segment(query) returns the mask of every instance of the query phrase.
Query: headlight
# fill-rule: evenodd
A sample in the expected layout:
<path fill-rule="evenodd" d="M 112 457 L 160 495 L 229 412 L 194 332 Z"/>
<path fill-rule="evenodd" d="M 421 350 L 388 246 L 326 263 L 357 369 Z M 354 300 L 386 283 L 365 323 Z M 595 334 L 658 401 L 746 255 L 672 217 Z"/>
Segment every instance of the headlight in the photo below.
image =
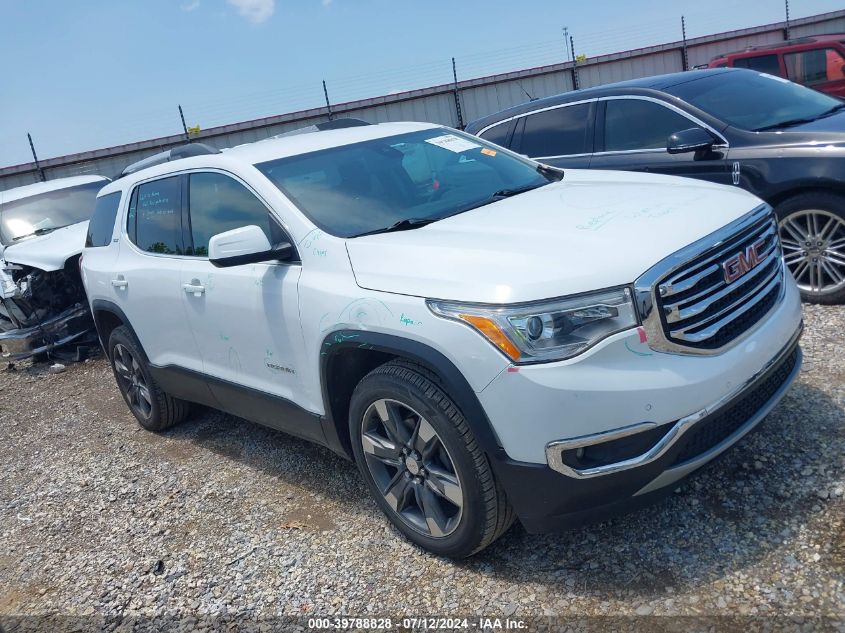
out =
<path fill-rule="evenodd" d="M 630 291 L 627 287 L 556 300 L 507 306 L 476 304 L 464 304 L 448 301 L 429 300 L 427 304 L 435 314 L 467 323 L 477 330 L 514 362 L 531 362 L 567 359 L 579 354 L 610 335 L 636 326 L 638 322 Z"/>

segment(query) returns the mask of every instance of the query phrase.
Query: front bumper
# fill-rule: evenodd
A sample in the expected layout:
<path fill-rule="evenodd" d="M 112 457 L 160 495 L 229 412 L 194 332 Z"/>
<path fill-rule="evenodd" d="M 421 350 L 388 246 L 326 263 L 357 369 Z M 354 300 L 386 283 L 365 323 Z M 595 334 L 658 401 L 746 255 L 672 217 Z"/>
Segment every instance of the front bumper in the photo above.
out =
<path fill-rule="evenodd" d="M 4 356 L 17 360 L 29 357 L 75 341 L 94 329 L 94 323 L 88 305 L 76 305 L 51 318 L 36 326 L 0 332 L 0 350 Z"/>
<path fill-rule="evenodd" d="M 638 444 L 627 441 L 639 435 L 653 442 L 653 448 L 624 460 L 607 462 L 615 466 L 586 476 L 573 474 L 577 466 L 558 446 L 551 451 L 559 456 L 549 461 L 562 465 L 563 474 L 548 466 L 514 461 L 501 450 L 493 459 L 494 468 L 519 518 L 529 532 L 553 531 L 605 518 L 643 505 L 672 490 L 678 481 L 717 457 L 751 431 L 782 398 L 800 371 L 802 357 L 799 345 L 800 328 L 783 350 L 754 378 L 705 413 L 639 433 L 614 438 L 611 442 L 621 442 L 610 450 L 598 451 L 597 456 L 606 460 L 608 455 L 636 451 Z M 598 446 L 594 443 L 581 446 Z M 572 450 L 571 445 L 562 450 Z"/>

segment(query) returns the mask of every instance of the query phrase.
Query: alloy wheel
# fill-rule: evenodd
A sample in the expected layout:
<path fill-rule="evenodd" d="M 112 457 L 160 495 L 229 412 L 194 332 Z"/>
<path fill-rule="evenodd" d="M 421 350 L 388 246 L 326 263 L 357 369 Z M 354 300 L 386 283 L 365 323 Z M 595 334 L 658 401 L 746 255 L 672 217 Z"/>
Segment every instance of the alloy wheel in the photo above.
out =
<path fill-rule="evenodd" d="M 791 271 L 800 289 L 806 293 L 821 295 L 833 293 L 845 287 L 845 222 L 839 216 L 827 211 L 816 209 L 793 212 L 779 222 L 779 226 L 785 262 Z"/>
<path fill-rule="evenodd" d="M 452 459 L 442 440 L 433 427 L 424 417 L 410 407 L 395 400 L 381 399 L 372 403 L 363 415 L 361 439 L 366 465 L 376 485 L 388 504 L 403 523 L 426 536 L 437 538 L 446 537 L 456 529 L 461 519 L 463 504 L 463 490 Z"/>
<path fill-rule="evenodd" d="M 114 346 L 113 357 L 113 364 L 117 375 L 119 386 L 126 398 L 131 408 L 145 419 L 151 418 L 152 410 L 152 396 L 139 364 L 131 352 L 122 343 Z"/>

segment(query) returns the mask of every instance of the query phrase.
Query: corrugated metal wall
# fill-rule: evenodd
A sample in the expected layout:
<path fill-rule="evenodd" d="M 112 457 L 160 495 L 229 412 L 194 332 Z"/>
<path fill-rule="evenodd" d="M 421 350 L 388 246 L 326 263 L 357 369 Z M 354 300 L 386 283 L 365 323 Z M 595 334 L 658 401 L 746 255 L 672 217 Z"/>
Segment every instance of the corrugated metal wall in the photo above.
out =
<path fill-rule="evenodd" d="M 553 65 L 463 81 L 458 84 L 463 122 L 465 123 L 528 100 L 562 93 L 573 89 L 573 69 L 570 63 Z M 408 92 L 331 106 L 335 116 L 359 118 L 373 123 L 406 120 L 426 121 L 458 127 L 454 85 L 440 85 Z M 580 87 L 584 88 L 634 78 L 684 70 L 681 42 L 667 44 L 593 58 L 578 64 Z M 181 136 L 169 136 L 142 142 L 41 161 L 48 179 L 72 175 L 92 173 L 112 177 L 129 164 L 173 145 L 185 142 Z M 327 120 L 328 110 L 322 107 L 204 130 L 195 138 L 220 148 L 256 141 L 289 130 Z M 688 41 L 687 53 L 690 67 L 706 63 L 717 55 L 751 46 L 783 41 L 785 24 L 773 24 L 696 38 Z M 792 21 L 790 36 L 794 38 L 808 35 L 845 32 L 845 10 Z M 0 191 L 38 181 L 38 175 L 33 163 L 0 169 Z"/>

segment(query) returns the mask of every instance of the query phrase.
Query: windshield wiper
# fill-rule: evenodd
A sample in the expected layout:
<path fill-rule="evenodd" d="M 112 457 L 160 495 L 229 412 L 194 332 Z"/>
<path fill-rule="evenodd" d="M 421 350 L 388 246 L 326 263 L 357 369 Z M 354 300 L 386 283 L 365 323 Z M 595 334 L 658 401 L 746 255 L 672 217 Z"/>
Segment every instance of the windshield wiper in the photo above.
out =
<path fill-rule="evenodd" d="M 527 185 L 522 187 L 501 189 L 491 194 L 489 201 L 494 201 L 498 199 L 511 197 L 540 187 L 548 183 L 537 184 Z"/>
<path fill-rule="evenodd" d="M 441 219 L 437 217 L 431 218 L 409 218 L 400 220 L 389 226 L 364 232 L 350 237 L 360 237 L 370 235 L 393 232 L 413 229 L 421 227 Z"/>
<path fill-rule="evenodd" d="M 841 103 L 833 107 L 821 114 L 818 118 L 821 118 L 829 116 L 845 108 L 845 103 Z"/>
<path fill-rule="evenodd" d="M 564 170 L 549 165 L 539 164 L 536 169 L 536 171 L 551 181 L 558 182 L 562 180 L 564 176 Z"/>
<path fill-rule="evenodd" d="M 833 108 L 818 115 L 811 117 L 807 117 L 791 119 L 774 124 L 754 129 L 753 131 L 757 132 L 789 127 L 800 124 L 813 122 L 823 117 L 833 113 L 845 106 L 845 104 L 841 104 L 833 107 Z"/>
<path fill-rule="evenodd" d="M 28 234 L 22 235 L 12 238 L 12 241 L 16 241 L 21 239 L 35 235 L 36 236 L 45 234 L 53 231 L 60 227 L 51 227 L 49 228 L 40 228 Z"/>

